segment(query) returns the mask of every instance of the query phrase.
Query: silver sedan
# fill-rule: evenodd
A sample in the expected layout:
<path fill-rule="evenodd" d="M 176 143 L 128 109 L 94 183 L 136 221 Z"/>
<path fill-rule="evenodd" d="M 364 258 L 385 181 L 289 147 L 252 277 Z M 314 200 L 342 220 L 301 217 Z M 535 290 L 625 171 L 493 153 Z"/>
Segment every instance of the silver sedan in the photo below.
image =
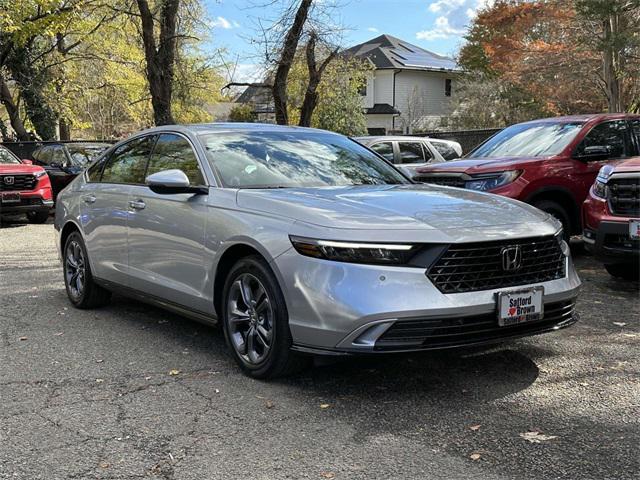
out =
<path fill-rule="evenodd" d="M 302 366 L 311 354 L 342 355 L 424 350 L 483 344 L 560 329 L 577 321 L 574 305 L 580 284 L 557 221 L 533 207 L 503 197 L 452 188 L 414 184 L 381 158 L 349 138 L 318 130 L 250 124 L 215 124 L 161 127 L 145 131 L 112 147 L 58 196 L 55 221 L 68 296 L 74 307 L 93 308 L 109 302 L 112 291 L 122 293 L 206 323 L 220 323 L 233 356 L 246 373 L 258 379 L 282 375 Z"/>

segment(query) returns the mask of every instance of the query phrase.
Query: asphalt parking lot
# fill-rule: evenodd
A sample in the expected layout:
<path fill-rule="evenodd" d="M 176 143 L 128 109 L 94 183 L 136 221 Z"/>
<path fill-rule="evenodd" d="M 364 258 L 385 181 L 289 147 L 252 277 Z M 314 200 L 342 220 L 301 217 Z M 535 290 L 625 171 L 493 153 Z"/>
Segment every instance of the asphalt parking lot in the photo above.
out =
<path fill-rule="evenodd" d="M 355 359 L 316 367 L 291 378 L 266 383 L 245 378 L 228 355 L 220 331 L 117 296 L 109 307 L 92 311 L 74 310 L 67 301 L 53 240 L 53 226 L 9 222 L 0 229 L 0 479 L 129 479 L 300 478 L 323 479 L 405 478 L 456 479 L 628 479 L 640 477 L 640 284 L 611 279 L 597 263 L 577 250 L 575 258 L 584 285 L 578 308 L 582 322 L 564 331 L 510 343 L 485 351 Z"/>

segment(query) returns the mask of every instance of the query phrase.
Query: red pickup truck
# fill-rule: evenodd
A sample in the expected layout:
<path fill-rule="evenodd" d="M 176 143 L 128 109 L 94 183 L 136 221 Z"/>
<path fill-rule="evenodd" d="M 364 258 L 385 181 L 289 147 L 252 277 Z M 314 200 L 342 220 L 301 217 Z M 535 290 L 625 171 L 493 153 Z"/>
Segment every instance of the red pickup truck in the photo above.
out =
<path fill-rule="evenodd" d="M 620 114 L 594 114 L 540 119 L 511 126 L 501 131 L 476 148 L 463 159 L 419 168 L 414 179 L 418 181 L 453 186 L 499 194 L 529 203 L 553 215 L 562 222 L 566 235 L 580 234 L 582 230 L 580 209 L 601 167 L 640 154 L 640 115 Z"/>
<path fill-rule="evenodd" d="M 613 276 L 628 279 L 638 279 L 640 272 L 640 158 L 635 158 L 615 165 L 607 165 L 601 169 L 583 205 L 583 236 L 585 247 L 604 263 L 606 269 Z"/>
<path fill-rule="evenodd" d="M 0 217 L 7 215 L 26 214 L 28 220 L 32 223 L 43 223 L 47 220 L 50 210 L 54 205 L 50 180 L 44 168 L 32 165 L 30 160 L 20 160 L 10 151 L 4 147 L 0 146 Z"/>

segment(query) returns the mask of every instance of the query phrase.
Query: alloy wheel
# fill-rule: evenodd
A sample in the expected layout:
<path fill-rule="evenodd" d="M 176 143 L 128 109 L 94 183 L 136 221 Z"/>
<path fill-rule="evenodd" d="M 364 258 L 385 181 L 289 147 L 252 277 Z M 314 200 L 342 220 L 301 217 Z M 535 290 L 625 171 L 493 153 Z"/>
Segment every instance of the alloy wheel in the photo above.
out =
<path fill-rule="evenodd" d="M 73 240 L 67 245 L 65 257 L 65 276 L 71 295 L 75 298 L 79 298 L 84 291 L 85 285 L 86 265 L 83 251 L 79 243 L 75 240 Z"/>
<path fill-rule="evenodd" d="M 274 338 L 274 313 L 272 303 L 264 287 L 258 278 L 248 273 L 243 273 L 234 281 L 229 290 L 227 302 L 227 324 L 232 345 L 236 352 L 248 363 L 254 365 L 260 364 L 267 356 L 272 347 Z"/>

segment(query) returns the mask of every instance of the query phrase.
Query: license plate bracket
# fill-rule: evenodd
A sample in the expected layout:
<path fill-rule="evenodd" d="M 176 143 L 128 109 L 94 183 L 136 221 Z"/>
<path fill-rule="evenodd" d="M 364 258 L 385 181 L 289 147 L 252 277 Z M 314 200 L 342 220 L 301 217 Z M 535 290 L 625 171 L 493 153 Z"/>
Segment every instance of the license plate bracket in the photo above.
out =
<path fill-rule="evenodd" d="M 640 220 L 629 220 L 629 235 L 631 239 L 640 239 Z"/>
<path fill-rule="evenodd" d="M 6 193 L 2 193 L 0 198 L 2 203 L 19 203 L 21 199 L 20 193 L 18 192 L 10 192 Z"/>
<path fill-rule="evenodd" d="M 544 294 L 544 286 L 521 289 L 512 291 L 499 292 L 497 296 L 497 313 L 499 326 L 503 327 L 541 320 L 544 316 L 544 304 L 543 300 Z"/>

